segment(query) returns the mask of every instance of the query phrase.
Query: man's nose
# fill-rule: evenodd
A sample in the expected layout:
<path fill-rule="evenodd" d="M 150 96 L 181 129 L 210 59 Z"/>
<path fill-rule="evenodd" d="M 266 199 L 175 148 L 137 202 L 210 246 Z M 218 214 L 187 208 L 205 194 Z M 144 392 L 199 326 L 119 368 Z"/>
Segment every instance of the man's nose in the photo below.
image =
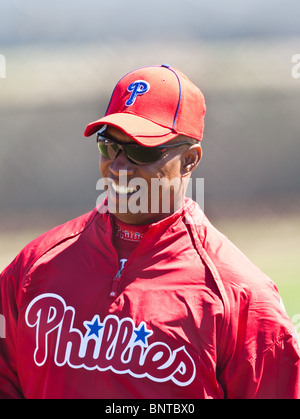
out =
<path fill-rule="evenodd" d="M 118 177 L 121 170 L 127 172 L 127 175 L 132 176 L 135 172 L 136 168 L 134 164 L 129 161 L 126 157 L 125 153 L 121 150 L 119 150 L 119 152 L 115 159 L 111 162 L 109 168 L 111 172 L 114 176 Z"/>

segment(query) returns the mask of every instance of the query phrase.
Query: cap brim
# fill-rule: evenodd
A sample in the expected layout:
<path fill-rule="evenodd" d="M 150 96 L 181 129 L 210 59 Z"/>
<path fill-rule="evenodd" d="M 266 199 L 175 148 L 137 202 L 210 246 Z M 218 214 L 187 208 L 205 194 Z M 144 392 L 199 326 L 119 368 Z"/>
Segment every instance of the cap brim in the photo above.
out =
<path fill-rule="evenodd" d="M 103 125 L 108 125 L 119 129 L 138 143 L 147 146 L 155 146 L 163 144 L 180 135 L 169 128 L 163 127 L 153 122 L 133 114 L 127 113 L 116 113 L 114 114 L 108 115 L 100 119 L 89 124 L 86 128 L 84 135 L 88 137 L 100 130 Z"/>

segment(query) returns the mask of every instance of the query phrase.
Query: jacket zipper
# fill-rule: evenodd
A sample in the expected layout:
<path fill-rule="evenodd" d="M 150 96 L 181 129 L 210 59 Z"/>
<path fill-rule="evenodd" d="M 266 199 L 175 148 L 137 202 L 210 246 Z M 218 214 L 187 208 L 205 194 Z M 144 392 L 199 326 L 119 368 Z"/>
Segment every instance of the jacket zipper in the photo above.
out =
<path fill-rule="evenodd" d="M 122 271 L 122 269 L 119 269 L 117 273 L 113 279 L 111 290 L 109 296 L 113 298 L 115 298 L 116 297 L 118 292 L 118 288 Z"/>
<path fill-rule="evenodd" d="M 118 294 L 118 289 L 121 278 L 121 276 L 126 269 L 129 263 L 135 254 L 141 247 L 146 238 L 149 234 L 149 231 L 151 231 L 152 227 L 150 227 L 135 250 L 133 251 L 125 265 L 121 267 L 113 279 L 111 289 L 109 296 L 114 299 Z M 116 255 L 117 253 L 114 247 Z M 118 259 L 118 254 L 117 257 Z"/>
<path fill-rule="evenodd" d="M 118 291 L 119 285 L 121 278 L 121 276 L 126 269 L 127 265 L 138 250 L 143 242 L 144 242 L 146 235 L 147 237 L 148 232 L 148 230 L 137 247 L 131 254 L 128 259 L 126 263 L 119 269 L 117 273 L 113 279 L 111 289 L 109 296 L 109 297 L 114 298 L 118 295 Z"/>

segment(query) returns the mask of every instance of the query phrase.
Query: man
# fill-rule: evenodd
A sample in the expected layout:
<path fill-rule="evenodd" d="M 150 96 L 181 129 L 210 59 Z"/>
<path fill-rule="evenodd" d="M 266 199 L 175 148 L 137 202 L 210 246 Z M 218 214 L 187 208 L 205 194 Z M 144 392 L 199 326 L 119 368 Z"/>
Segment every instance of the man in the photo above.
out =
<path fill-rule="evenodd" d="M 142 68 L 128 73 L 116 84 L 105 117 L 88 125 L 85 136 L 96 134 L 100 155 L 100 167 L 107 196 L 93 211 L 54 229 L 30 243 L 1 275 L 0 313 L 6 320 L 6 336 L 0 340 L 0 394 L 2 398 L 130 398 L 167 399 L 236 398 L 296 398 L 300 396 L 300 353 L 293 327 L 282 305 L 275 285 L 233 245 L 211 225 L 197 204 L 185 196 L 187 181 L 200 160 L 204 122 L 205 104 L 202 92 L 180 72 L 167 65 Z"/>

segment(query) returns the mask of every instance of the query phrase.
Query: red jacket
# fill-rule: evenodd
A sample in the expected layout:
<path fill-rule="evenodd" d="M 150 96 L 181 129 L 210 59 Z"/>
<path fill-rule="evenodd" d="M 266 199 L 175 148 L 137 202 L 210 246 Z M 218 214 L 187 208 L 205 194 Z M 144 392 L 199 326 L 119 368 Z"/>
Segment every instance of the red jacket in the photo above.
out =
<path fill-rule="evenodd" d="M 0 398 L 134 398 L 159 399 L 238 398 L 296 398 L 300 396 L 300 353 L 292 324 L 283 308 L 275 285 L 232 244 L 212 226 L 196 204 L 189 199 L 182 210 L 151 226 L 118 278 L 118 256 L 112 244 L 111 216 L 95 210 L 48 232 L 27 245 L 0 277 L 0 313 L 5 319 L 5 337 L 0 337 Z M 113 287 L 116 297 L 109 296 Z"/>

